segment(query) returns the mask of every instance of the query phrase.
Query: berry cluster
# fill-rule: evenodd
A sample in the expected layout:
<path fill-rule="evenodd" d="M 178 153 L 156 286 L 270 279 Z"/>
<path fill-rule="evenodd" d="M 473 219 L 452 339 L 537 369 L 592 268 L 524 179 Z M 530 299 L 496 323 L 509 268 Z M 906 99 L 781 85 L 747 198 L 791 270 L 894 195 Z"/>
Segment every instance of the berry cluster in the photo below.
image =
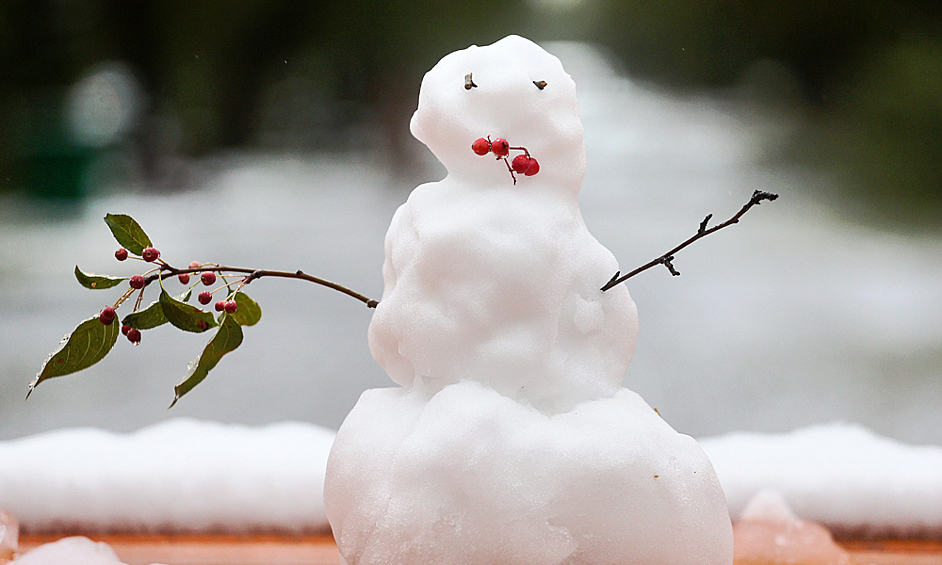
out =
<path fill-rule="evenodd" d="M 145 286 L 149 283 L 148 279 L 162 278 L 159 272 L 166 269 L 175 270 L 160 259 L 160 251 L 153 247 L 145 247 L 138 258 L 149 263 L 159 262 L 160 266 L 142 274 L 135 274 L 127 279 L 130 288 L 114 305 L 105 307 L 99 314 L 98 319 L 103 325 L 111 325 L 117 318 L 116 309 L 136 291 L 140 292 L 133 310 L 135 313 L 139 310 Z M 238 305 L 234 298 L 236 292 L 231 292 L 226 300 L 219 300 L 214 307 L 217 312 L 225 312 L 231 314 L 237 311 Z M 141 330 L 122 323 L 121 331 L 135 346 L 141 342 Z M 204 267 L 200 262 L 190 262 L 187 272 L 176 273 L 177 278 L 181 284 L 188 285 L 190 281 L 190 272 L 196 272 Z M 201 270 L 199 282 L 206 286 L 211 286 L 217 282 L 217 273 L 211 270 Z M 211 291 L 204 291 L 198 294 L 198 301 L 205 305 L 212 301 L 213 293 L 222 289 L 229 289 L 229 282 Z M 128 250 L 124 248 L 120 248 L 113 253 L 118 261 L 125 261 L 131 256 Z"/>
<path fill-rule="evenodd" d="M 473 142 L 471 148 L 475 154 L 482 156 L 493 153 L 497 159 L 503 159 L 509 170 L 515 185 L 516 179 L 515 172 L 527 176 L 533 176 L 539 172 L 540 166 L 537 160 L 531 157 L 528 151 L 525 147 L 512 147 L 506 139 L 498 138 L 492 142 L 489 137 L 485 138 L 479 138 Z M 508 162 L 508 155 L 511 150 L 517 150 L 525 152 L 513 158 L 512 162 Z"/>

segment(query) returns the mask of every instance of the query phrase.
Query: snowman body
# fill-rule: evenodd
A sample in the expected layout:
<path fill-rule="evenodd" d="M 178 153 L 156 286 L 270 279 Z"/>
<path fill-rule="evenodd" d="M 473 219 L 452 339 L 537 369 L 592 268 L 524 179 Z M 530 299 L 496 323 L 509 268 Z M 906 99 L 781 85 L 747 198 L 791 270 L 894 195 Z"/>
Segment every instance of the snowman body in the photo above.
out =
<path fill-rule="evenodd" d="M 557 59 L 526 39 L 510 36 L 490 46 L 469 48 L 446 56 L 425 76 L 411 128 L 449 170 L 446 179 L 417 187 L 393 218 L 385 240 L 384 292 L 369 329 L 370 351 L 400 388 L 366 391 L 341 427 L 328 463 L 325 503 L 343 561 L 348 564 L 387 563 L 694 563 L 727 565 L 732 559 L 731 531 L 723 495 L 709 461 L 691 438 L 676 433 L 633 392 L 619 388 L 637 339 L 637 312 L 625 286 L 599 291 L 617 269 L 615 258 L 587 230 L 577 204 L 585 167 L 585 150 L 573 83 Z M 503 161 L 471 152 L 471 142 L 484 135 L 524 147 L 542 165 L 537 175 L 512 177 Z"/>

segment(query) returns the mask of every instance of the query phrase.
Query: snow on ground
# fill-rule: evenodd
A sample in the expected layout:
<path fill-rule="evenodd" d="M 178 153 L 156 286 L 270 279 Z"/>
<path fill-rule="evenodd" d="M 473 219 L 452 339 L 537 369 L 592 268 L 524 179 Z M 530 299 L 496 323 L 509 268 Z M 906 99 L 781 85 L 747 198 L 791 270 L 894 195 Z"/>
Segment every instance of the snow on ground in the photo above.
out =
<path fill-rule="evenodd" d="M 0 443 L 0 505 L 19 519 L 24 530 L 32 532 L 61 528 L 206 531 L 274 530 L 295 532 L 327 529 L 321 490 L 333 432 L 315 425 L 296 423 L 251 427 L 177 418 L 127 435 L 92 429 L 66 429 Z M 818 521 L 838 530 L 871 535 L 900 534 L 942 536 L 942 447 L 907 445 L 875 435 L 861 426 L 838 423 L 799 429 L 785 434 L 734 433 L 700 441 L 713 463 L 729 502 L 732 519 L 737 519 L 751 497 L 767 487 L 781 493 L 794 512 L 804 520 Z"/>

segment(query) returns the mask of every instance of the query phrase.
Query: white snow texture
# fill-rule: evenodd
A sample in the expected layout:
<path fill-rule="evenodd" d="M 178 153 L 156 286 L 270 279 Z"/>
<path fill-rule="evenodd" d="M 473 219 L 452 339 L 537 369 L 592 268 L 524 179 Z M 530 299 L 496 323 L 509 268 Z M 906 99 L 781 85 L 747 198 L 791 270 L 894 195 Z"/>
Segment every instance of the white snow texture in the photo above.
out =
<path fill-rule="evenodd" d="M 401 388 L 366 391 L 341 427 L 329 457 L 324 503 L 344 563 L 351 565 L 459 563 L 552 564 L 596 563 L 731 564 L 732 533 L 724 496 L 709 460 L 691 438 L 674 432 L 638 395 L 620 386 L 637 338 L 637 313 L 624 284 L 603 293 L 599 290 L 619 268 L 613 256 L 586 229 L 577 202 L 585 167 L 585 152 L 574 84 L 557 59 L 527 39 L 511 36 L 485 48 L 475 46 L 445 56 L 424 78 L 411 128 L 449 170 L 445 180 L 418 186 L 393 217 L 385 242 L 384 293 L 368 331 L 371 353 Z M 471 152 L 473 140 L 505 138 L 512 147 L 525 147 L 542 165 L 538 175 L 511 177 L 505 163 Z M 465 88 L 468 73 L 477 87 Z"/>

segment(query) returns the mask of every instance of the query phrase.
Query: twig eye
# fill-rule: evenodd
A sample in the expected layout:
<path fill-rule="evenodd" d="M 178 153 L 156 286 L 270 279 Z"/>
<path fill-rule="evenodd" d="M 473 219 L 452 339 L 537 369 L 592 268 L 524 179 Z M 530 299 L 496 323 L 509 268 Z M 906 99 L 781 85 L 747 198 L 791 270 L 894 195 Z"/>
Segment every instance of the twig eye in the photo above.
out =
<path fill-rule="evenodd" d="M 543 90 L 547 85 L 546 81 L 540 80 L 542 81 L 533 81 L 533 83 L 539 90 Z"/>
<path fill-rule="evenodd" d="M 465 82 L 464 87 L 467 91 L 478 86 L 473 82 L 472 77 L 472 73 L 468 73 L 465 77 Z"/>

